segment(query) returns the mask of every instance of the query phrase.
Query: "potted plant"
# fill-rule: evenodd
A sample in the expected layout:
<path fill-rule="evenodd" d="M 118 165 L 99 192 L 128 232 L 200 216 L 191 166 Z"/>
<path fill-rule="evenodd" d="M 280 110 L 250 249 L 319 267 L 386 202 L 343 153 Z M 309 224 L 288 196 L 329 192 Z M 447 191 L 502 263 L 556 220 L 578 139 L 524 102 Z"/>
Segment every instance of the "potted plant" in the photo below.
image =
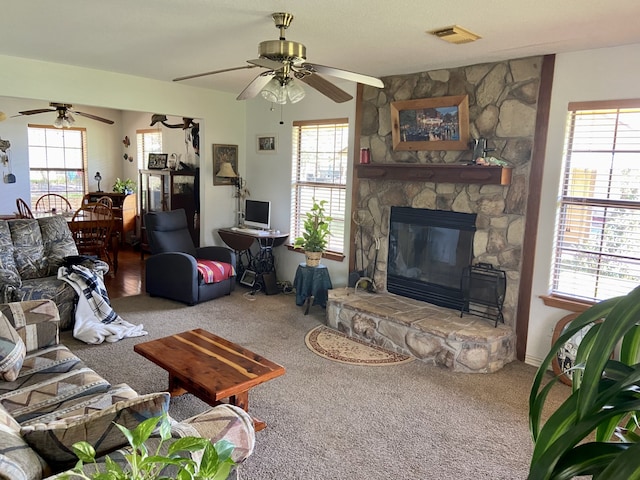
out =
<path fill-rule="evenodd" d="M 113 191 L 117 193 L 124 194 L 132 194 L 135 190 L 135 184 L 132 180 L 128 178 L 125 180 L 121 180 L 120 178 L 116 178 L 116 181 L 113 186 Z"/>
<path fill-rule="evenodd" d="M 296 238 L 294 242 L 294 248 L 302 248 L 305 252 L 307 266 L 315 267 L 319 265 L 322 254 L 326 249 L 330 233 L 329 224 L 333 219 L 325 214 L 325 208 L 326 200 L 316 202 L 314 197 L 312 209 L 307 212 L 304 222 L 302 236 Z"/>
<path fill-rule="evenodd" d="M 184 437 L 171 442 L 165 455 L 160 448 L 171 439 L 171 426 L 166 414 L 156 417 L 150 418 L 142 422 L 132 431 L 118 424 L 114 425 L 122 431 L 130 446 L 130 453 L 125 455 L 126 465 L 117 463 L 107 456 L 104 464 L 99 467 L 95 462 L 96 451 L 88 442 L 79 442 L 73 445 L 73 450 L 79 460 L 73 470 L 62 474 L 61 479 L 68 480 L 79 478 L 86 480 L 151 480 L 168 478 L 202 480 L 226 480 L 235 462 L 230 458 L 235 445 L 226 440 L 221 440 L 213 444 L 206 438 L 194 437 Z M 145 443 L 156 429 L 159 423 L 160 443 L 155 451 L 150 451 Z M 179 452 L 198 452 L 202 451 L 200 462 L 188 457 L 179 456 Z M 86 473 L 82 469 L 85 463 L 94 464 L 96 472 Z M 162 471 L 168 467 L 175 469 L 174 476 L 169 477 Z"/>
<path fill-rule="evenodd" d="M 640 286 L 626 295 L 603 301 L 586 310 L 568 325 L 538 369 L 531 391 L 529 406 L 530 428 L 535 444 L 528 480 L 567 479 L 576 476 L 591 475 L 599 480 L 612 479 L 640 479 L 640 438 L 637 414 L 640 409 Z M 559 377 L 544 384 L 551 361 L 561 348 L 575 335 L 583 333 L 587 329 L 577 349 L 575 364 L 572 368 L 572 394 L 548 418 L 543 425 L 541 420 L 547 395 Z"/>

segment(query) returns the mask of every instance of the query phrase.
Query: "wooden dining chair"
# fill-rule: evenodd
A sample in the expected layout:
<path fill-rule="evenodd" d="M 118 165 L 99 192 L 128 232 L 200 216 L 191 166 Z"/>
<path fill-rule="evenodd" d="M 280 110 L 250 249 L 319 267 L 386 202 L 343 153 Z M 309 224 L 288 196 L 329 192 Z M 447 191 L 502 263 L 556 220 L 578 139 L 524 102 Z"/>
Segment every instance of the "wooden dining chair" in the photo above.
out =
<path fill-rule="evenodd" d="M 107 262 L 113 271 L 117 271 L 117 251 L 114 250 L 112 236 L 114 221 L 113 213 L 112 209 L 101 203 L 97 203 L 83 206 L 75 212 L 69 224 L 70 229 L 80 255 L 94 255 Z"/>
<path fill-rule="evenodd" d="M 30 208 L 26 202 L 21 198 L 17 198 L 16 201 L 17 208 L 18 214 L 18 218 L 28 219 L 33 218 L 34 218 L 34 216 Z"/>
<path fill-rule="evenodd" d="M 53 214 L 58 213 L 62 214 L 66 212 L 71 212 L 73 209 L 67 198 L 61 195 L 53 193 L 47 193 L 38 198 L 35 205 L 35 211 L 40 213 L 48 212 Z"/>

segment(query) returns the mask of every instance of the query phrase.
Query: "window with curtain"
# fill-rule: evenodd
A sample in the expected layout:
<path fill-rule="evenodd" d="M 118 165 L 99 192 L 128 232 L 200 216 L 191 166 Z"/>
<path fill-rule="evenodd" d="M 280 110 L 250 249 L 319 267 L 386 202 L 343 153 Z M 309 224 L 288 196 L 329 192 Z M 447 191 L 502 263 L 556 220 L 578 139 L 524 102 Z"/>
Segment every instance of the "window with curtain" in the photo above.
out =
<path fill-rule="evenodd" d="M 312 207 L 314 201 L 319 202 L 326 199 L 326 212 L 333 219 L 330 225 L 331 234 L 329 240 L 328 251 L 340 254 L 344 253 L 345 222 L 347 171 L 349 155 L 348 146 L 349 137 L 348 118 L 293 122 L 292 175 L 292 201 L 290 235 L 291 239 L 301 236 L 305 215 Z"/>
<path fill-rule="evenodd" d="M 73 208 L 79 208 L 83 197 L 88 187 L 87 172 L 86 137 L 86 128 L 67 128 L 61 129 L 50 126 L 28 125 L 28 138 L 30 181 L 30 195 L 31 207 L 35 206 L 37 199 L 41 196 L 48 193 L 55 193 L 66 197 L 69 201 Z"/>
<path fill-rule="evenodd" d="M 570 103 L 566 129 L 564 167 L 556 228 L 556 240 L 552 276 L 552 294 L 588 301 L 598 301 L 627 293 L 640 284 L 640 100 Z"/>
<path fill-rule="evenodd" d="M 147 169 L 148 165 L 148 153 L 162 153 L 162 132 L 158 129 L 149 129 L 147 130 L 136 130 L 137 141 L 137 145 L 138 167 L 141 169 Z"/>

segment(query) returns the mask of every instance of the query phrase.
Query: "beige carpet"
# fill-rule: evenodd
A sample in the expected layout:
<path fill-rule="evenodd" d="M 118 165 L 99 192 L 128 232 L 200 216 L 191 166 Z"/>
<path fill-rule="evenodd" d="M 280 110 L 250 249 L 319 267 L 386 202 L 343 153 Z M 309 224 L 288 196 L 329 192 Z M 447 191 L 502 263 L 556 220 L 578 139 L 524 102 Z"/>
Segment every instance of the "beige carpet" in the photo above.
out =
<path fill-rule="evenodd" d="M 321 325 L 311 330 L 305 337 L 305 343 L 310 350 L 320 356 L 327 359 L 338 362 L 356 365 L 379 366 L 385 366 L 409 362 L 415 359 L 412 357 L 394 352 L 375 345 L 371 345 L 357 339 L 350 338 L 341 332 L 323 325 Z"/>
<path fill-rule="evenodd" d="M 249 396 L 250 411 L 267 423 L 267 429 L 257 433 L 256 450 L 242 467 L 242 480 L 302 479 L 307 480 L 349 479 L 384 480 L 395 477 L 404 480 L 479 480 L 513 480 L 526 478 L 532 447 L 528 429 L 527 406 L 529 390 L 536 369 L 520 362 L 512 362 L 495 374 L 457 374 L 417 361 L 381 368 L 370 368 L 329 361 L 311 352 L 303 340 L 311 329 L 324 323 L 324 310 L 314 307 L 307 316 L 295 303 L 295 295 L 283 295 L 244 297 L 245 289 L 240 288 L 231 295 L 191 307 L 171 301 L 143 295 L 113 300 L 114 309 L 128 322 L 142 323 L 150 335 L 97 346 L 86 345 L 73 339 L 68 331 L 62 334 L 62 341 L 113 384 L 126 382 L 142 394 L 167 389 L 167 373 L 132 351 L 136 343 L 199 327 L 209 330 L 284 366 L 287 373 L 252 389 Z M 190 394 L 171 399 L 170 414 L 182 420 L 205 410 L 208 406 Z M 569 393 L 569 387 L 562 385 L 550 393 L 551 402 L 557 404 Z"/>

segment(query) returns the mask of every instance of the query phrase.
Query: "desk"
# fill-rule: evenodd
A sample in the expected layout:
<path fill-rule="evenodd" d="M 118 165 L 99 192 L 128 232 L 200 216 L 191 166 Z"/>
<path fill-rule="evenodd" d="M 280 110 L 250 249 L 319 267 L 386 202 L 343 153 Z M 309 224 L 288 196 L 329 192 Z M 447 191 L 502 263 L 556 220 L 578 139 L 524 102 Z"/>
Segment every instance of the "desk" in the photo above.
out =
<path fill-rule="evenodd" d="M 325 308 L 328 300 L 328 290 L 332 289 L 332 285 L 327 266 L 321 264 L 316 267 L 309 267 L 304 263 L 300 263 L 297 269 L 294 281 L 294 286 L 296 293 L 296 305 L 301 306 L 306 303 L 304 314 L 307 315 L 311 304 L 311 297 L 313 297 L 313 305 L 319 305 Z"/>
<path fill-rule="evenodd" d="M 241 279 L 245 270 L 255 271 L 258 277 L 257 281 L 264 290 L 264 283 L 261 275 L 273 272 L 275 277 L 275 266 L 273 254 L 273 248 L 283 245 L 287 239 L 289 235 L 288 233 L 270 233 L 266 235 L 260 235 L 254 234 L 240 230 L 234 230 L 231 228 L 223 228 L 218 230 L 219 235 L 226 245 L 236 251 L 236 270 L 237 278 Z M 250 249 L 257 241 L 258 251 L 254 254 Z"/>

